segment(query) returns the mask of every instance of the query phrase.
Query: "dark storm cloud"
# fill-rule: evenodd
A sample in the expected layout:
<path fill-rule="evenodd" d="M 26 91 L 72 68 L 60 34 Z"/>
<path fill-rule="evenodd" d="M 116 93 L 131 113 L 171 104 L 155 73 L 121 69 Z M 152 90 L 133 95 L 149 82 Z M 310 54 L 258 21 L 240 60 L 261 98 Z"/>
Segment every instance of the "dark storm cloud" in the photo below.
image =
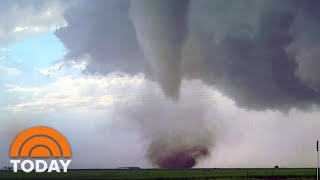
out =
<path fill-rule="evenodd" d="M 291 107 L 301 107 L 319 100 L 319 95 L 314 90 L 307 87 L 296 72 L 299 67 L 294 58 L 288 54 L 287 47 L 295 41 L 295 35 L 291 32 L 295 30 L 293 26 L 296 23 L 298 14 L 305 17 L 306 9 L 302 8 L 307 4 L 300 1 L 287 0 L 289 1 L 233 1 L 229 2 L 215 1 L 203 1 L 193 11 L 194 15 L 197 19 L 191 23 L 198 24 L 198 26 L 194 33 L 201 37 L 206 37 L 201 42 L 205 56 L 201 73 L 198 77 L 208 83 L 213 84 L 225 94 L 235 100 L 237 104 L 243 107 L 258 109 L 272 108 L 273 109 L 287 109 Z M 207 19 L 201 20 L 202 16 Z"/>
<path fill-rule="evenodd" d="M 144 71 L 146 67 L 141 54 L 133 25 L 129 17 L 129 11 L 130 1 L 126 0 L 103 0 L 85 1 L 81 1 L 76 1 L 76 5 L 65 13 L 65 18 L 68 23 L 68 27 L 59 29 L 56 33 L 57 37 L 61 39 L 64 44 L 70 51 L 66 56 L 70 58 L 77 58 L 87 54 L 91 56 L 91 60 L 87 67 L 86 71 L 90 72 L 109 73 L 115 71 L 119 71 L 126 72 L 130 74 L 133 74 Z"/>
<path fill-rule="evenodd" d="M 92 72 L 108 73 L 114 71 L 122 71 L 132 74 L 140 72 L 147 72 L 148 76 L 158 82 L 166 95 L 177 98 L 182 78 L 197 78 L 213 85 L 223 93 L 235 100 L 237 104 L 243 107 L 258 109 L 287 109 L 291 107 L 303 107 L 310 104 L 319 102 L 320 78 L 317 68 L 320 63 L 317 59 L 320 45 L 319 31 L 319 2 L 315 0 L 305 1 L 288 0 L 282 1 L 257 1 L 249 0 L 233 1 L 213 0 L 189 1 L 133 1 L 132 5 L 129 0 L 115 1 L 82 1 L 75 7 L 66 12 L 65 17 L 68 23 L 68 27 L 59 29 L 56 34 L 70 51 L 68 57 L 76 57 L 86 54 L 92 55 L 87 71 Z"/>
<path fill-rule="evenodd" d="M 298 106 L 318 100 L 319 96 L 317 93 L 305 86 L 301 80 L 295 75 L 295 71 L 298 67 L 294 60 L 287 53 L 285 47 L 292 43 L 294 37 L 290 32 L 292 25 L 295 20 L 295 8 L 288 10 L 291 4 L 284 8 L 278 7 L 278 3 L 268 5 L 261 13 L 259 20 L 255 28 L 251 26 L 247 27 L 246 23 L 241 24 L 237 31 L 244 31 L 247 29 L 253 29 L 254 33 L 250 36 L 234 36 L 234 34 L 227 35 L 218 42 L 214 42 L 215 34 L 207 34 L 208 37 L 212 36 L 213 41 L 208 41 L 205 47 L 207 47 L 207 56 L 204 63 L 205 65 L 204 71 L 206 72 L 202 77 L 207 83 L 212 83 L 226 95 L 233 98 L 240 106 L 253 107 L 257 109 L 268 108 L 289 108 L 293 106 Z"/>

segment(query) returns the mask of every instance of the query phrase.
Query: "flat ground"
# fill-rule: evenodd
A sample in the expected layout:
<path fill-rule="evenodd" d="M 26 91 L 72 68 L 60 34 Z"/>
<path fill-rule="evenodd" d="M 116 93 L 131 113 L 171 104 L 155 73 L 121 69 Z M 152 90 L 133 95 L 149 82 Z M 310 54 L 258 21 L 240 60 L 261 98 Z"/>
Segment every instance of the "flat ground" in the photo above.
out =
<path fill-rule="evenodd" d="M 36 172 L 26 173 L 22 172 L 14 173 L 11 171 L 0 171 L 0 179 L 4 179 L 13 178 L 21 179 L 54 178 L 96 179 L 158 179 L 156 180 L 165 179 L 179 179 L 183 180 L 192 179 L 196 180 L 197 179 L 201 180 L 208 179 L 302 179 L 307 180 L 316 179 L 316 169 L 289 168 L 272 169 L 268 169 L 262 168 L 264 169 L 183 169 L 179 170 L 159 169 L 132 169 L 134 170 L 126 169 L 114 169 L 92 170 L 70 170 L 66 173 L 34 173 Z"/>

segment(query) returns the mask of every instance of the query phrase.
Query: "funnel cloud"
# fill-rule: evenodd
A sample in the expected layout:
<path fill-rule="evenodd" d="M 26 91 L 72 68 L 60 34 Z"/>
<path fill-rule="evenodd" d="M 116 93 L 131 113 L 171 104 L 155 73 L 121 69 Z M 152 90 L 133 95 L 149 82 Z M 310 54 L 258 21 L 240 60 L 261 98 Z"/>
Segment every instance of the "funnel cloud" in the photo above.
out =
<path fill-rule="evenodd" d="M 181 52 L 187 32 L 187 26 L 188 0 L 177 0 L 173 1 L 169 0 L 160 1 L 156 0 L 139 0 L 131 2 L 130 11 L 131 18 L 136 31 L 137 38 L 144 54 L 149 63 L 153 77 L 160 85 L 167 96 L 174 97 L 178 97 L 181 80 Z"/>

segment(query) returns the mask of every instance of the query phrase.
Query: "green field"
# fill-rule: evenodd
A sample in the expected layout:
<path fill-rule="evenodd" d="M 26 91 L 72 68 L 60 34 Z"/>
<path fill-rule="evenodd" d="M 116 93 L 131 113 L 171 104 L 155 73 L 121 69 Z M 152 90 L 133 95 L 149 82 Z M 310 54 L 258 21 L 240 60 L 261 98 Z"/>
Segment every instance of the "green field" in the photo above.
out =
<path fill-rule="evenodd" d="M 22 172 L 14 173 L 11 171 L 0 171 L 0 179 L 16 178 L 19 179 L 54 178 L 63 178 L 86 179 L 154 179 L 158 179 L 156 180 L 165 179 L 200 179 L 198 180 L 205 179 L 303 179 L 307 180 L 312 179 L 316 179 L 316 169 L 293 169 L 281 168 L 279 169 L 192 169 L 180 170 L 158 169 L 140 169 L 136 170 L 124 169 L 116 169 L 94 170 L 70 170 L 66 173 L 34 173 L 36 172 L 26 173 Z"/>

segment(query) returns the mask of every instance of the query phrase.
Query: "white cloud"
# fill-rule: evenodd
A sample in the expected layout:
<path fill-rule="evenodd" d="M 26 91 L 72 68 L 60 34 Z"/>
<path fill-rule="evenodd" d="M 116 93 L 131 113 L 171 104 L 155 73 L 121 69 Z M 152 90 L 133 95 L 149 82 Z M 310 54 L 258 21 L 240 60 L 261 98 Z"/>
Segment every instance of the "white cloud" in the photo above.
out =
<path fill-rule="evenodd" d="M 33 93 L 31 94 L 36 95 L 40 93 L 41 91 L 42 93 L 42 89 L 38 87 L 22 87 L 15 85 L 9 84 L 5 84 L 6 92 L 11 92 L 26 93 Z"/>
<path fill-rule="evenodd" d="M 17 26 L 16 28 L 15 26 L 14 32 L 18 32 L 16 33 L 22 32 L 33 33 L 37 33 L 49 31 L 53 31 L 57 28 L 59 27 L 57 26 L 29 26 L 21 27 Z"/>
<path fill-rule="evenodd" d="M 29 29 L 29 27 L 16 27 L 14 31 L 17 32 L 21 32 Z"/>
<path fill-rule="evenodd" d="M 9 76 L 17 76 L 21 74 L 22 73 L 19 69 L 10 67 L 2 66 L 0 64 L 0 74 L 1 72 Z"/>
<path fill-rule="evenodd" d="M 125 75 L 121 76 L 117 75 L 111 75 L 107 77 L 93 76 L 74 77 L 68 76 L 59 78 L 55 81 L 46 85 L 38 87 L 25 87 L 9 84 L 5 85 L 6 92 L 15 93 L 22 95 L 26 93 L 31 93 L 32 96 L 26 101 L 18 102 L 15 104 L 10 104 L 9 110 L 17 111 L 37 111 L 42 112 L 45 110 L 67 108 L 79 110 L 79 109 L 102 108 L 117 101 L 118 102 L 130 100 L 126 95 L 127 91 L 127 88 L 139 88 L 145 80 L 142 74 L 132 77 Z"/>
<path fill-rule="evenodd" d="M 39 72 L 41 74 L 45 76 L 49 76 L 51 74 L 61 70 L 61 69 L 64 65 L 64 63 L 62 62 L 58 62 L 60 63 L 57 63 L 50 67 L 41 69 L 39 68 L 35 68 L 35 70 Z"/>
<path fill-rule="evenodd" d="M 0 56 L 0 61 L 5 59 L 7 57 L 3 56 Z"/>
<path fill-rule="evenodd" d="M 20 1 L 11 1 L 11 0 L 4 3 L 0 13 L 1 16 L 0 21 L 0 46 L 6 47 L 9 43 L 14 42 L 18 40 L 27 36 L 32 36 L 41 33 L 55 30 L 59 27 L 68 25 L 67 24 L 63 16 L 64 11 L 68 6 L 68 2 L 64 1 L 39 1 L 31 3 L 27 3 Z"/>
<path fill-rule="evenodd" d="M 56 73 L 60 71 L 62 71 L 63 68 L 70 68 L 70 67 L 80 71 L 85 70 L 86 66 L 88 65 L 87 61 L 74 61 L 68 60 L 70 61 L 62 61 L 58 62 L 47 68 L 34 68 L 35 70 L 36 71 L 45 76 L 49 76 Z M 71 69 L 67 69 L 69 70 Z"/>
<path fill-rule="evenodd" d="M 77 69 L 80 70 L 85 70 L 88 64 L 89 63 L 85 61 L 79 62 L 71 61 L 72 67 Z"/>

